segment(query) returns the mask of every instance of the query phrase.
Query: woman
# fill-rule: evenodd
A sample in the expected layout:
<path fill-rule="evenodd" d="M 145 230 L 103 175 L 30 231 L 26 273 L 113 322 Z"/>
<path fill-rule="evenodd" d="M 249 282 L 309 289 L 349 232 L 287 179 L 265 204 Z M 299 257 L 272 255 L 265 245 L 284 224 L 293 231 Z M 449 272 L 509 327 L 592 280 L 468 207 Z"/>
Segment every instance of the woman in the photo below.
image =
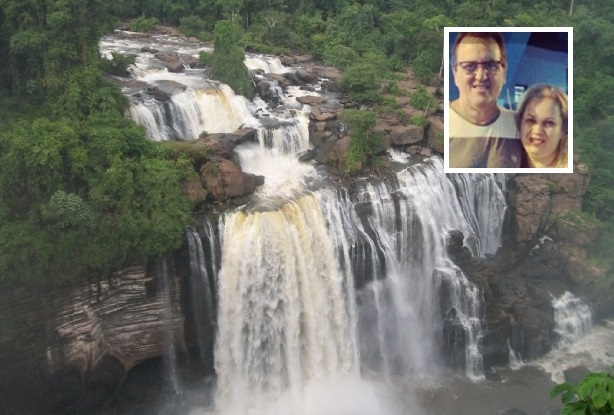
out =
<path fill-rule="evenodd" d="M 523 167 L 540 168 L 558 168 L 567 167 L 568 157 L 568 98 L 564 91 L 556 86 L 548 85 L 535 85 L 528 90 L 516 115 L 516 123 L 526 155 Z"/>

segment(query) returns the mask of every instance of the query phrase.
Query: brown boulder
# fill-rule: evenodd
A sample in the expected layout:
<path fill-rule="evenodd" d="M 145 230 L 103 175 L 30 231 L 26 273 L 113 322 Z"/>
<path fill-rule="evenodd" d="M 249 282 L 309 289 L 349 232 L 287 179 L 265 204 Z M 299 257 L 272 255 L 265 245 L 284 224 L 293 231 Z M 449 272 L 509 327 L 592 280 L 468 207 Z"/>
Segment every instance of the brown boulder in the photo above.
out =
<path fill-rule="evenodd" d="M 337 82 L 341 79 L 342 75 L 341 71 L 335 68 L 329 67 L 325 67 L 323 68 L 318 68 L 316 71 L 317 76 L 320 78 L 325 78 L 335 82 Z"/>
<path fill-rule="evenodd" d="M 154 55 L 158 59 L 163 62 L 169 72 L 180 72 L 185 68 L 183 63 L 177 54 L 166 54 L 158 53 Z"/>
<path fill-rule="evenodd" d="M 315 74 L 310 70 L 300 69 L 298 69 L 294 74 L 298 77 L 297 78 L 306 83 L 313 83 L 317 78 Z"/>
<path fill-rule="evenodd" d="M 267 76 L 266 77 L 277 81 L 280 87 L 285 88 L 289 86 L 291 86 L 291 82 L 286 78 L 283 76 L 279 74 L 271 73 L 267 73 L 263 76 Z"/>
<path fill-rule="evenodd" d="M 209 134 L 196 140 L 195 143 L 208 146 L 211 150 L 212 154 L 216 156 L 220 156 L 226 158 L 230 158 L 235 147 L 246 142 L 253 142 L 257 141 L 257 130 L 250 128 L 241 128 L 232 133 L 219 133 Z"/>
<path fill-rule="evenodd" d="M 333 120 L 338 118 L 338 110 L 334 109 L 317 107 L 312 107 L 310 115 L 310 119 L 317 121 L 326 121 Z"/>
<path fill-rule="evenodd" d="M 428 123 L 427 132 L 427 137 L 428 145 L 435 151 L 439 153 L 443 154 L 444 150 L 443 131 L 444 127 L 443 124 L 443 120 L 439 117 L 432 116 L 427 119 Z"/>
<path fill-rule="evenodd" d="M 296 100 L 300 103 L 304 105 L 317 105 L 325 103 L 327 100 L 325 97 L 321 96 L 308 95 L 306 96 L 301 96 L 296 98 Z"/>
<path fill-rule="evenodd" d="M 280 62 L 285 66 L 290 66 L 294 64 L 296 62 L 294 57 L 285 55 L 282 55 L 280 58 Z"/>
<path fill-rule="evenodd" d="M 323 135 L 319 141 L 319 145 L 317 147 L 317 153 L 315 157 L 316 161 L 323 164 L 327 164 L 336 165 L 337 157 L 335 153 L 332 153 L 333 148 L 339 137 L 335 135 L 328 137 Z"/>
<path fill-rule="evenodd" d="M 395 126 L 392 126 L 389 131 L 390 138 L 393 145 L 401 146 L 403 145 L 414 144 L 422 140 L 424 135 L 424 127 L 420 126 L 410 125 L 408 126 L 399 125 Z"/>
<path fill-rule="evenodd" d="M 200 170 L 202 183 L 209 196 L 214 200 L 219 201 L 225 201 L 231 198 L 246 196 L 254 192 L 257 186 L 264 183 L 264 177 L 242 172 L 239 167 L 229 160 L 219 157 L 214 157 L 202 166 Z"/>

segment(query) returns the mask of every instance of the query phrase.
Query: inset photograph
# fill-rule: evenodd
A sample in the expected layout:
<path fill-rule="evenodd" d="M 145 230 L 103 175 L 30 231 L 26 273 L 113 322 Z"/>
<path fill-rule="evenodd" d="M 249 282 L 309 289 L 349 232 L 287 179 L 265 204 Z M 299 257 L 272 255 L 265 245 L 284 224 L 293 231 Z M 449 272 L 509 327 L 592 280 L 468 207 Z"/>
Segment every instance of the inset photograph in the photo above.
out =
<path fill-rule="evenodd" d="M 573 68 L 572 31 L 571 27 L 543 28 L 457 28 L 445 28 L 444 62 L 444 169 L 446 173 L 476 172 L 537 173 L 569 173 L 573 171 L 572 106 L 572 72 Z"/>

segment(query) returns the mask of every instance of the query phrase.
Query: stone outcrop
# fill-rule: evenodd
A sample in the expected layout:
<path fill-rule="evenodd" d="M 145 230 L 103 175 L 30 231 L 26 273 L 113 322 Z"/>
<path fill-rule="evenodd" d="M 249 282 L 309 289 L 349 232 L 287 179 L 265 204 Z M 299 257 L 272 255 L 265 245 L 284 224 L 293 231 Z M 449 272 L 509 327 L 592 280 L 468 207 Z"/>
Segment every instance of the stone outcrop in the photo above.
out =
<path fill-rule="evenodd" d="M 170 54 L 156 53 L 155 56 L 158 59 L 164 64 L 169 72 L 182 72 L 186 66 L 191 67 L 195 67 L 199 66 L 198 59 L 190 55 L 178 54 Z"/>
<path fill-rule="evenodd" d="M 427 132 L 427 140 L 428 146 L 436 152 L 443 155 L 444 151 L 444 147 L 443 134 L 444 129 L 443 120 L 441 116 L 431 116 L 427 118 L 428 123 Z"/>
<path fill-rule="evenodd" d="M 264 184 L 264 177 L 244 173 L 233 159 L 235 158 L 234 150 L 237 145 L 257 141 L 257 130 L 249 128 L 241 128 L 232 133 L 203 134 L 197 140 L 189 141 L 172 141 L 165 144 L 172 149 L 175 158 L 186 157 L 191 160 L 194 170 L 198 173 L 200 180 L 189 180 L 183 184 L 182 190 L 194 207 L 206 200 L 212 202 L 222 202 L 229 201 L 237 205 L 245 204 L 258 185 Z"/>
<path fill-rule="evenodd" d="M 168 338 L 183 343 L 184 321 L 179 280 L 171 276 L 169 288 L 164 290 L 155 272 L 147 272 L 142 266 L 127 269 L 106 279 L 94 280 L 79 287 L 50 289 L 16 287 L 0 290 L 0 319 L 3 323 L 0 339 L 0 384 L 4 408 L 18 407 L 17 413 L 56 413 L 68 407 L 94 408 L 107 400 L 125 378 L 127 371 L 148 359 L 163 355 Z"/>
<path fill-rule="evenodd" d="M 256 130 L 251 128 L 242 128 L 244 129 L 239 129 L 232 133 L 221 133 L 207 134 L 194 141 L 194 145 L 206 145 L 211 151 L 213 155 L 226 158 L 231 158 L 233 151 L 238 145 L 250 142 L 257 142 L 258 140 Z"/>
<path fill-rule="evenodd" d="M 220 201 L 226 201 L 232 198 L 249 196 L 254 192 L 257 186 L 264 184 L 264 177 L 242 172 L 238 166 L 233 161 L 220 157 L 214 156 L 200 168 L 201 179 L 203 187 L 213 199 Z"/>
<path fill-rule="evenodd" d="M 309 95 L 305 96 L 297 97 L 297 101 L 302 104 L 307 105 L 319 105 L 324 103 L 328 100 L 326 98 L 318 95 Z"/>
<path fill-rule="evenodd" d="M 573 174 L 521 174 L 508 178 L 508 211 L 503 233 L 503 245 L 492 260 L 474 258 L 462 244 L 463 235 L 458 232 L 452 232 L 449 239 L 448 249 L 452 258 L 470 280 L 480 286 L 484 295 L 487 333 L 483 341 L 483 351 L 486 365 L 506 363 L 509 351 L 508 344 L 526 359 L 532 359 L 549 351 L 557 338 L 554 327 L 553 297 L 559 298 L 564 292 L 568 291 L 592 304 L 598 318 L 611 312 L 611 301 L 598 283 L 602 272 L 587 260 L 587 249 L 598 235 L 599 228 L 581 213 L 582 200 L 588 185 L 588 170 L 576 158 Z"/>

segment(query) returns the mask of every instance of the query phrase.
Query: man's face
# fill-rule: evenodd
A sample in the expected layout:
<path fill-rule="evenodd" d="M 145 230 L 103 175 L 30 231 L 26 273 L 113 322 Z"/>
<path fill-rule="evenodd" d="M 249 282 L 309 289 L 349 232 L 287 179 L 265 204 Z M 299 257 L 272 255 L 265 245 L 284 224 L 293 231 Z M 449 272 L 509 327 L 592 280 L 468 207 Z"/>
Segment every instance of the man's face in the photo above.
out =
<path fill-rule="evenodd" d="M 456 52 L 456 65 L 453 70 L 455 84 L 459 90 L 459 99 L 464 106 L 477 111 L 492 108 L 496 105 L 497 99 L 505 83 L 506 75 L 505 63 L 501 64 L 502 58 L 499 47 L 494 39 L 483 39 L 467 36 L 458 44 Z"/>

